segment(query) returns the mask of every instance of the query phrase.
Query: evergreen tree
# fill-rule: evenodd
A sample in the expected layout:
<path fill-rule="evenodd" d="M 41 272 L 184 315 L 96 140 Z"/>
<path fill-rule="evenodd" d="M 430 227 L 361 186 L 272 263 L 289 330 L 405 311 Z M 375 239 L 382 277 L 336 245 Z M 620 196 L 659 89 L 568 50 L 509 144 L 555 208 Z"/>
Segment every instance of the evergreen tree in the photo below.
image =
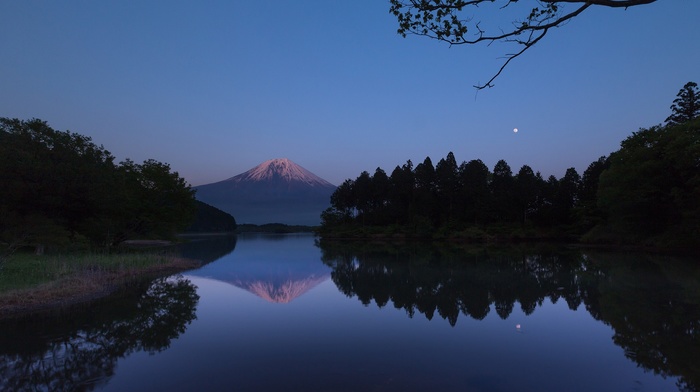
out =
<path fill-rule="evenodd" d="M 668 125 L 678 125 L 689 121 L 699 116 L 700 116 L 700 92 L 698 89 L 698 85 L 694 82 L 687 82 L 684 86 L 678 93 L 676 98 L 671 106 L 672 114 L 665 120 Z"/>
<path fill-rule="evenodd" d="M 489 186 L 489 179 L 490 173 L 488 168 L 482 161 L 477 159 L 462 164 L 459 169 L 460 181 L 462 188 L 461 193 L 464 207 L 463 212 L 466 221 L 473 224 L 484 223 L 488 220 Z"/>
<path fill-rule="evenodd" d="M 356 179 L 354 182 L 354 194 L 356 202 L 356 207 L 358 211 L 358 218 L 361 217 L 362 224 L 371 223 L 367 221 L 367 217 L 372 209 L 372 179 L 370 175 L 367 171 L 363 171 Z"/>
<path fill-rule="evenodd" d="M 523 165 L 515 177 L 516 187 L 516 204 L 523 223 L 525 223 L 528 219 L 536 210 L 536 205 L 538 197 L 538 192 L 537 179 L 533 170 L 527 165 Z"/>
<path fill-rule="evenodd" d="M 556 216 L 556 222 L 560 224 L 568 224 L 572 222 L 573 216 L 573 210 L 578 202 L 578 197 L 581 179 L 575 168 L 568 168 L 564 176 L 559 181 L 556 197 L 554 201 Z"/>
<path fill-rule="evenodd" d="M 373 223 L 381 225 L 388 223 L 389 219 L 388 210 L 390 187 L 390 182 L 389 178 L 384 170 L 378 167 L 373 175 L 371 179 L 371 193 L 372 215 Z"/>
<path fill-rule="evenodd" d="M 578 202 L 578 212 L 580 223 L 586 228 L 590 228 L 601 221 L 602 216 L 597 204 L 597 196 L 600 176 L 609 166 L 609 161 L 606 156 L 602 156 L 597 160 L 591 163 L 583 173 L 579 189 Z"/>
<path fill-rule="evenodd" d="M 398 224 L 405 224 L 410 221 L 411 209 L 415 184 L 412 161 L 408 160 L 406 164 L 402 165 L 401 167 L 397 166 L 392 173 L 390 179 L 390 193 L 389 197 L 392 221 Z"/>
<path fill-rule="evenodd" d="M 429 220 L 434 224 L 438 220 L 434 213 L 437 207 L 436 188 L 436 173 L 430 157 L 426 157 L 424 161 L 416 166 L 415 171 L 415 175 L 416 187 L 414 193 L 414 198 L 416 210 L 416 215 L 421 216 Z"/>
<path fill-rule="evenodd" d="M 435 168 L 436 176 L 436 185 L 441 215 L 440 220 L 443 222 L 453 221 L 455 218 L 456 205 L 458 201 L 459 179 L 458 168 L 456 160 L 452 152 L 449 152 L 446 158 L 440 160 Z"/>
<path fill-rule="evenodd" d="M 492 208 L 492 217 L 496 220 L 502 222 L 508 222 L 519 221 L 520 215 L 517 209 L 516 202 L 516 196 L 515 181 L 512 174 L 512 170 L 505 160 L 499 160 L 494 167 L 491 182 L 490 181 Z"/>

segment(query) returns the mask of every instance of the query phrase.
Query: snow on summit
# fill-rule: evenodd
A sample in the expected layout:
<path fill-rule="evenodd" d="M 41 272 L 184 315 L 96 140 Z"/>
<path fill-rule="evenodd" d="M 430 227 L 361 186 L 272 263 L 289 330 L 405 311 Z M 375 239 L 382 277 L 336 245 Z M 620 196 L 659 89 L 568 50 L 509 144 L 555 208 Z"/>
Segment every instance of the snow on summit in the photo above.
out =
<path fill-rule="evenodd" d="M 281 180 L 288 182 L 302 182 L 312 186 L 333 186 L 332 184 L 310 172 L 297 164 L 286 158 L 279 158 L 266 161 L 255 167 L 243 173 L 229 179 L 228 181 L 240 182 L 251 181 L 258 181 Z"/>

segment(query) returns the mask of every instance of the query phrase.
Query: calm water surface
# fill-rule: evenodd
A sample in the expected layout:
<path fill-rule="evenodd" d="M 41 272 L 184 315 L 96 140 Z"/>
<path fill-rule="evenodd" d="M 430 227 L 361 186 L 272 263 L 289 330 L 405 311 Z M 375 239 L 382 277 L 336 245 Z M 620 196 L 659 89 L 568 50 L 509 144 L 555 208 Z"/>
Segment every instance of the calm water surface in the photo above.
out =
<path fill-rule="evenodd" d="M 433 247 L 417 244 L 317 243 L 310 235 L 222 237 L 188 244 L 180 252 L 207 262 L 202 268 L 184 274 L 137 285 L 116 296 L 90 305 L 22 319 L 0 321 L 0 390 L 213 391 L 693 391 L 700 387 L 700 273 L 696 260 L 584 251 L 551 247 Z"/>

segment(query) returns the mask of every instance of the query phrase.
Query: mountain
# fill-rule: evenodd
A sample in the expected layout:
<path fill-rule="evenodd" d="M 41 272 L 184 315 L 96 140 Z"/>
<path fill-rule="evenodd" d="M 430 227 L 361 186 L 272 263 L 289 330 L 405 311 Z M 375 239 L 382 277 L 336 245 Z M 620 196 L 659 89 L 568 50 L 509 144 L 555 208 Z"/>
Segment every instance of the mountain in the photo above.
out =
<path fill-rule="evenodd" d="M 250 223 L 254 224 L 279 223 L 294 225 L 320 225 L 320 213 L 330 206 L 330 197 L 337 187 L 288 159 L 287 158 L 268 160 L 245 172 L 222 181 L 195 187 L 197 199 L 211 205 L 232 215 L 238 223 Z"/>

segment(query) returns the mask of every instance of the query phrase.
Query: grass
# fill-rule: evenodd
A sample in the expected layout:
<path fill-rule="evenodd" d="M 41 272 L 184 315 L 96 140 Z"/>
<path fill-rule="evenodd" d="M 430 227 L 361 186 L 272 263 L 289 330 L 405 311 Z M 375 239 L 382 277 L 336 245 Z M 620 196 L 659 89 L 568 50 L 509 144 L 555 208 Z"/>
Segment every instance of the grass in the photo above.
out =
<path fill-rule="evenodd" d="M 199 262 L 178 258 L 164 254 L 140 252 L 118 254 L 94 253 L 76 253 L 39 256 L 25 253 L 17 253 L 5 259 L 0 266 L 0 316 L 20 312 L 25 312 L 85 301 L 104 296 L 133 281 L 178 272 L 198 266 Z"/>

